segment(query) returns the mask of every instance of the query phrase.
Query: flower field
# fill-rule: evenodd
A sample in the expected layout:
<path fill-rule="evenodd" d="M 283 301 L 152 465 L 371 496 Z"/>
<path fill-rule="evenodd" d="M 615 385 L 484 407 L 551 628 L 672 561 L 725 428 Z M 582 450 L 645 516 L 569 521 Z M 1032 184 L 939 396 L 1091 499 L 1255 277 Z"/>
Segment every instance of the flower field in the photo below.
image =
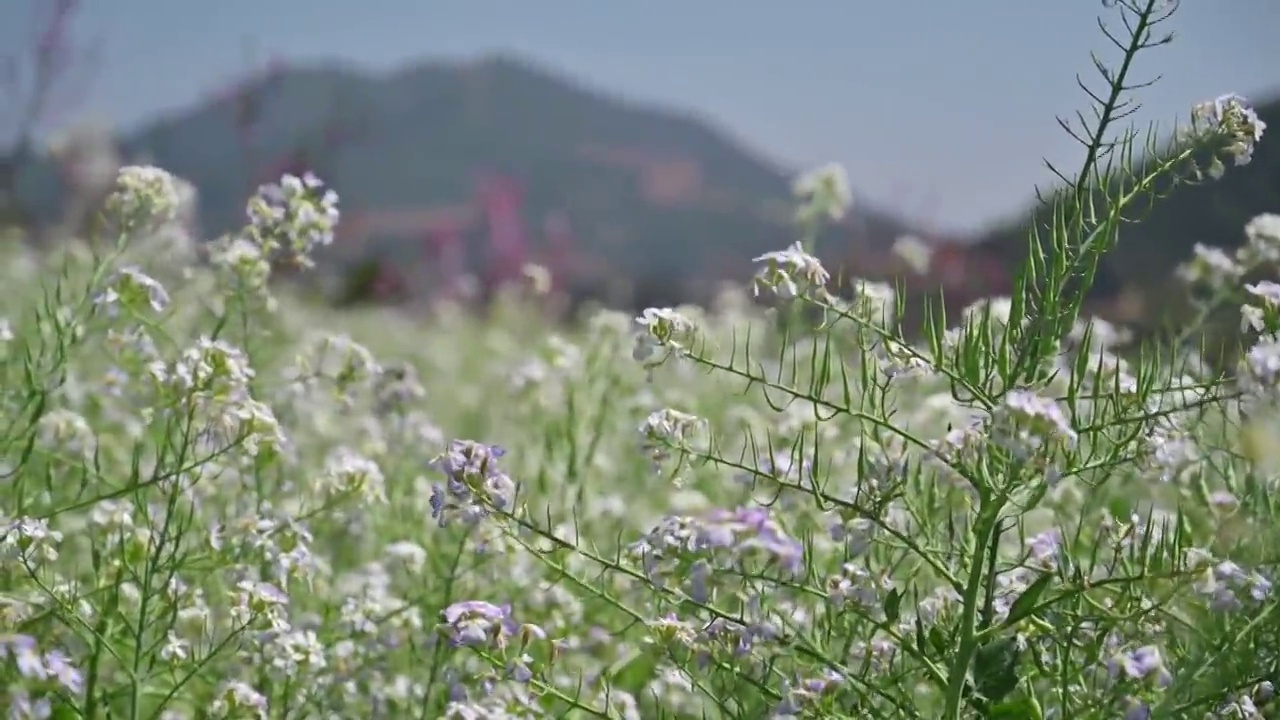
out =
<path fill-rule="evenodd" d="M 281 261 L 300 266 L 333 234 L 339 199 L 316 178 L 285 177 L 250 200 L 244 231 L 209 243 L 204 259 L 176 227 L 174 180 L 158 168 L 124 168 L 95 237 L 40 254 L 6 244 L 0 288 L 0 706 L 10 718 L 453 718 L 739 718 L 1274 718 L 1280 643 L 1276 477 L 1280 470 L 1280 285 L 1253 279 L 1280 261 L 1280 215 L 1255 218 L 1238 253 L 1202 247 L 1182 274 L 1210 311 L 1240 307 L 1244 348 L 1229 374 L 1202 361 L 1182 337 L 1159 347 L 1130 344 L 1124 329 L 1077 315 L 1083 290 L 1069 279 L 1091 275 L 1129 204 L 1161 180 L 1204 180 L 1245 161 L 1264 130 L 1241 97 L 1227 96 L 1196 108 L 1191 126 L 1156 163 L 1104 189 L 1110 203 L 1096 208 L 1069 192 L 1046 251 L 1033 257 L 1015 292 L 908 333 L 892 287 L 833 278 L 807 249 L 824 219 L 843 213 L 849 197 L 836 167 L 799 182 L 798 243 L 758 259 L 759 274 L 725 290 L 713 306 L 592 312 L 572 326 L 548 321 L 536 286 L 509 288 L 484 315 L 445 305 L 420 319 L 389 309 L 334 312 L 268 280 Z M 1106 122 L 1101 121 L 1079 177 L 1097 178 Z M 1130 8 L 1149 24 L 1160 2 Z"/>

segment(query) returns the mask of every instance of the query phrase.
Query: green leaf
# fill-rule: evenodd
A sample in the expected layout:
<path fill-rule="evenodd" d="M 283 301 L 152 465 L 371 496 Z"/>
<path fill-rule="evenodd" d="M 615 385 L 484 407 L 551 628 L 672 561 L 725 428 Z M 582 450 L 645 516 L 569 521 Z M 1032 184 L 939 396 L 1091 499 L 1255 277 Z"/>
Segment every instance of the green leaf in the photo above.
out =
<path fill-rule="evenodd" d="M 1036 609 L 1042 596 L 1053 579 L 1053 574 L 1045 573 L 1038 578 L 1012 603 L 1004 625 L 1011 626 L 1031 615 Z"/>
<path fill-rule="evenodd" d="M 997 705 L 989 709 L 985 715 L 986 720 L 1043 720 L 1043 711 L 1036 699 L 1024 697 Z"/>
<path fill-rule="evenodd" d="M 952 644 L 948 638 L 936 624 L 928 631 L 928 639 L 930 644 L 938 654 L 944 655 L 950 650 Z"/>
<path fill-rule="evenodd" d="M 903 598 L 904 593 L 895 587 L 886 598 L 884 610 L 886 618 L 889 623 L 896 623 L 900 616 L 901 603 Z"/>
<path fill-rule="evenodd" d="M 974 658 L 973 665 L 974 684 L 983 704 L 988 703 L 998 703 L 1016 689 L 1019 681 L 1018 668 L 1021 653 L 1016 639 L 1011 637 L 998 639 L 979 648 Z"/>
<path fill-rule="evenodd" d="M 914 620 L 915 629 L 914 638 L 917 651 L 923 656 L 928 657 L 930 654 L 926 648 L 925 642 L 927 634 L 920 616 L 917 614 Z"/>
<path fill-rule="evenodd" d="M 626 692 L 634 696 L 639 696 L 641 692 L 656 675 L 658 666 L 658 658 L 656 654 L 644 652 L 640 650 L 634 650 L 611 666 L 608 675 L 612 688 Z"/>
<path fill-rule="evenodd" d="M 70 720 L 77 719 L 81 717 L 80 713 L 75 710 L 70 703 L 60 703 L 54 707 L 52 715 L 52 720 Z"/>

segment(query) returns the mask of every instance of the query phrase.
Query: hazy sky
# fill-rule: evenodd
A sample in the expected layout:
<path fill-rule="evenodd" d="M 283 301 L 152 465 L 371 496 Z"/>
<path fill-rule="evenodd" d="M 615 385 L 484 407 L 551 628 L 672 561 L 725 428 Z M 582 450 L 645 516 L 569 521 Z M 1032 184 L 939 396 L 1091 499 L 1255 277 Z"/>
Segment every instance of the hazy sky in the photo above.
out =
<path fill-rule="evenodd" d="M 836 160 L 847 166 L 859 194 L 947 227 L 970 228 L 1023 207 L 1034 183 L 1050 180 L 1040 158 L 1066 161 L 1079 156 L 1053 117 L 1084 107 L 1085 97 L 1074 85 L 1075 73 L 1092 73 L 1089 50 L 1115 57 L 1095 24 L 1098 14 L 1117 19 L 1099 0 L 798 0 L 794 2 L 683 0 L 218 0 L 81 0 L 88 7 L 77 27 L 82 36 L 100 39 L 101 50 L 93 93 L 83 108 L 127 124 L 194 101 L 271 54 L 288 60 L 345 59 L 372 69 L 390 68 L 430 56 L 462 57 L 495 50 L 517 52 L 598 88 L 640 100 L 697 110 L 761 155 L 792 168 Z M 1177 34 L 1173 45 L 1148 52 L 1137 64 L 1138 78 L 1165 77 L 1143 93 L 1142 121 L 1182 119 L 1192 102 L 1231 91 L 1258 97 L 1280 92 L 1280 0 L 1188 0 L 1166 27 Z M 25 0 L 0 0 L 0 40 L 8 42 L 27 25 Z"/>

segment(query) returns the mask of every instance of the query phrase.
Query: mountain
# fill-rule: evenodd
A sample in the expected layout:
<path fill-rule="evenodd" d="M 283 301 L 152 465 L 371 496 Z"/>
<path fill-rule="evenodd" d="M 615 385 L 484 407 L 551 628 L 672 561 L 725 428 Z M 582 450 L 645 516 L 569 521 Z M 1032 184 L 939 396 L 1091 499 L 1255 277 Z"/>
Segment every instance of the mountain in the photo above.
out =
<path fill-rule="evenodd" d="M 466 63 L 428 62 L 379 76 L 337 66 L 298 68 L 256 80 L 249 90 L 263 97 L 252 159 L 240 150 L 235 103 L 213 100 L 157 120 L 122 138 L 125 157 L 142 157 L 193 182 L 200 191 L 200 222 L 210 236 L 242 225 L 244 199 L 262 175 L 262 163 L 304 151 L 307 164 L 340 193 L 344 215 L 369 215 L 396 210 L 458 207 L 471 201 L 478 173 L 496 171 L 517 179 L 525 189 L 525 222 L 536 237 L 548 212 L 563 211 L 571 221 L 579 251 L 596 257 L 595 272 L 622 273 L 637 283 L 669 288 L 740 274 L 752 256 L 790 243 L 791 173 L 755 156 L 713 125 L 693 115 L 635 104 L 585 87 L 520 59 L 494 56 Z M 909 228 L 905 222 L 873 208 L 861 208 L 857 223 L 833 231 L 823 245 L 841 260 L 865 247 L 882 250 Z M 355 251 L 334 253 L 349 260 L 353 253 L 385 254 L 408 263 L 423 243 L 421 236 L 379 237 Z M 482 250 L 483 227 L 467 231 L 473 257 Z"/>
<path fill-rule="evenodd" d="M 1115 249 L 1103 260 L 1103 269 L 1114 278 L 1109 295 L 1115 297 L 1126 289 L 1130 298 L 1140 298 L 1143 309 L 1141 323 L 1152 327 L 1175 321 L 1185 309 L 1186 292 L 1172 278 L 1176 267 L 1190 258 L 1195 244 L 1202 243 L 1233 250 L 1244 243 L 1243 227 L 1248 220 L 1263 212 L 1280 213 L 1280 96 L 1255 108 L 1259 116 L 1269 127 L 1270 135 L 1265 135 L 1255 150 L 1252 161 L 1244 167 L 1229 166 L 1221 179 L 1178 185 L 1154 203 L 1133 207 L 1139 222 L 1122 225 Z M 999 225 L 974 240 L 975 246 L 1002 255 L 1012 269 L 1025 258 L 1029 226 L 1025 218 Z M 1041 206 L 1026 215 L 1044 229 L 1051 218 L 1049 210 Z"/>

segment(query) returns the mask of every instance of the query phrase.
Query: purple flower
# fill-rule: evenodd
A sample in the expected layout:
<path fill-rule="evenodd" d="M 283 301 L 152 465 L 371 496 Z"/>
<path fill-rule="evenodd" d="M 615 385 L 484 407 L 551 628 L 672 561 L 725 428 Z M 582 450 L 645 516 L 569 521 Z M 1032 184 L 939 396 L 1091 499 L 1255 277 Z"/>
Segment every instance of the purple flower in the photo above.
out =
<path fill-rule="evenodd" d="M 1167 686 L 1172 680 L 1170 673 L 1165 669 L 1162 656 L 1158 648 L 1151 645 L 1147 645 L 1128 652 L 1122 653 L 1112 658 L 1108 665 L 1109 672 L 1113 678 L 1118 678 L 1122 675 L 1130 680 L 1141 681 L 1152 679 L 1161 687 Z"/>
<path fill-rule="evenodd" d="M 444 484 L 434 485 L 430 500 L 431 514 L 442 528 L 455 518 L 466 524 L 473 524 L 495 510 L 502 511 L 514 504 L 517 486 L 498 466 L 497 460 L 506 453 L 501 447 L 465 440 L 453 440 L 445 452 L 432 462 L 446 477 Z"/>
<path fill-rule="evenodd" d="M 45 697 L 33 698 L 26 689 L 18 688 L 9 689 L 8 718 L 51 718 L 53 714 L 53 708 L 49 699 Z"/>
<path fill-rule="evenodd" d="M 813 678 L 799 678 L 795 687 L 784 681 L 781 694 L 783 698 L 774 710 L 773 718 L 779 719 L 799 716 L 809 709 L 815 709 L 816 704 L 827 694 L 837 691 L 844 681 L 840 675 L 828 669 L 822 676 Z"/>
<path fill-rule="evenodd" d="M 452 440 L 446 451 L 435 460 L 436 467 L 448 477 L 456 481 L 466 483 L 466 478 L 474 476 L 486 476 L 497 471 L 496 460 L 506 454 L 505 450 L 495 445 L 487 445 L 469 440 Z"/>
<path fill-rule="evenodd" d="M 705 603 L 709 601 L 711 595 L 709 584 L 712 572 L 711 565 L 704 559 L 699 559 L 690 569 L 689 578 L 690 596 L 696 603 Z"/>
<path fill-rule="evenodd" d="M 1026 547 L 1030 561 L 1038 567 L 1049 569 L 1056 567 L 1061 543 L 1061 532 L 1054 528 L 1030 537 L 1026 543 Z"/>
<path fill-rule="evenodd" d="M 643 538 L 630 545 L 628 553 L 642 564 L 647 578 L 657 587 L 665 587 L 670 580 L 677 580 L 696 602 L 706 602 L 714 593 L 716 576 L 723 572 L 745 572 L 750 565 L 762 562 L 779 566 L 793 575 L 801 570 L 804 559 L 804 546 L 786 534 L 765 508 L 749 507 L 733 510 L 715 510 L 701 517 L 667 516 Z"/>
<path fill-rule="evenodd" d="M 777 523 L 772 520 L 768 509 L 761 507 L 744 507 L 733 511 L 715 510 L 710 513 L 699 537 L 699 544 L 704 547 L 729 549 L 740 555 L 762 554 L 777 561 L 786 569 L 793 572 L 798 571 L 803 561 L 803 546 L 797 541 L 789 537 Z"/>
<path fill-rule="evenodd" d="M 511 610 L 509 605 L 498 606 L 488 602 L 472 600 L 455 603 L 442 610 L 443 623 L 440 627 L 454 647 L 468 646 L 475 647 L 488 646 L 505 647 L 509 638 L 513 636 L 521 627 L 511 618 Z"/>
<path fill-rule="evenodd" d="M 64 653 L 58 650 L 52 650 L 45 654 L 45 664 L 50 676 L 55 679 L 69 692 L 75 694 L 82 692 L 84 685 L 84 679 L 79 669 L 75 667 Z"/>
<path fill-rule="evenodd" d="M 484 618 L 494 621 L 500 621 L 509 616 L 509 608 L 505 606 L 500 607 L 484 601 L 464 601 L 450 605 L 442 611 L 445 622 L 451 625 L 456 624 L 466 618 Z"/>
<path fill-rule="evenodd" d="M 526 662 L 525 658 L 511 659 L 507 665 L 507 676 L 519 683 L 527 683 L 532 679 L 533 673 Z"/>
<path fill-rule="evenodd" d="M 29 635 L 13 634 L 0 636 L 0 661 L 11 660 L 19 675 L 26 679 L 40 681 L 53 680 L 68 692 L 77 694 L 82 691 L 84 684 L 83 675 L 62 650 L 54 649 L 42 654 L 39 650 L 37 640 Z"/>
<path fill-rule="evenodd" d="M 1198 592 L 1207 597 L 1212 608 L 1221 611 L 1237 611 L 1243 608 L 1245 603 L 1241 596 L 1245 596 L 1254 603 L 1264 602 L 1272 593 L 1273 583 L 1266 577 L 1257 572 L 1249 572 L 1230 560 L 1218 563 L 1195 587 Z"/>
<path fill-rule="evenodd" d="M 821 677 L 803 679 L 799 687 L 804 691 L 816 695 L 821 695 L 839 686 L 844 684 L 844 679 L 837 673 L 833 670 L 828 669 Z"/>
<path fill-rule="evenodd" d="M 0 637 L 0 660 L 12 659 L 20 675 L 25 678 L 39 680 L 45 680 L 48 676 L 48 672 L 43 659 L 38 651 L 37 641 L 33 637 L 26 635 L 5 635 Z"/>
<path fill-rule="evenodd" d="M 780 635 L 778 629 L 771 623 L 765 620 L 745 624 L 720 617 L 712 621 L 700 633 L 700 645 L 707 646 L 713 645 L 728 649 L 738 658 L 747 657 L 758 643 L 767 643 L 776 640 Z"/>

